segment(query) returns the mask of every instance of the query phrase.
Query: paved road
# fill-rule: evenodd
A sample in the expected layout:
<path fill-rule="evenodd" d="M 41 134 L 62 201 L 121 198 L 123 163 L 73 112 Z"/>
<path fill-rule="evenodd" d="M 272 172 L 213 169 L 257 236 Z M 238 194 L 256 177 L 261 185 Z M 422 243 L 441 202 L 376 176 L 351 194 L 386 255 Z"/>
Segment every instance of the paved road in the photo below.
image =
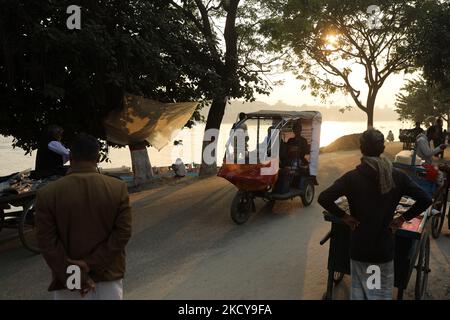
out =
<path fill-rule="evenodd" d="M 229 218 L 229 208 L 236 189 L 223 179 L 214 177 L 184 185 L 168 186 L 133 194 L 132 199 L 134 211 L 134 235 L 128 247 L 128 273 L 124 283 L 126 299 L 320 299 L 326 286 L 326 266 L 328 245 L 320 246 L 319 241 L 329 229 L 329 225 L 322 220 L 321 209 L 316 203 L 307 208 L 303 208 L 300 200 L 278 202 L 271 212 L 262 201 L 257 201 L 257 211 L 245 225 L 237 226 Z M 51 277 L 41 256 L 32 255 L 22 248 L 17 240 L 6 240 L 0 240 L 0 299 L 48 299 L 52 296 L 45 291 Z M 437 241 L 432 241 L 431 272 L 428 298 L 450 299 L 450 237 L 442 237 Z M 360 161 L 358 152 L 340 152 L 321 156 L 318 192 Z M 347 276 L 336 292 L 336 298 L 347 299 L 349 290 Z M 413 286 L 409 287 L 406 297 L 411 299 Z"/>

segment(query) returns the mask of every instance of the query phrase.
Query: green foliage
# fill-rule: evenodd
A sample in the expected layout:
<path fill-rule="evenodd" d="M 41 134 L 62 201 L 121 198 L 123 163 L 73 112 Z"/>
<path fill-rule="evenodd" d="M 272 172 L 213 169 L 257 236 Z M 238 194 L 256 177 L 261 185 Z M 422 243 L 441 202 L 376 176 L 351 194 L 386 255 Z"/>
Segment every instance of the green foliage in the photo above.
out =
<path fill-rule="evenodd" d="M 411 22 L 414 1 L 386 0 L 376 2 L 382 11 L 380 28 L 369 28 L 367 20 L 369 16 L 367 12 L 368 6 L 375 4 L 370 0 L 285 0 L 282 7 L 276 7 L 275 1 L 270 1 L 275 14 L 265 21 L 263 29 L 265 34 L 273 39 L 272 50 L 290 49 L 290 58 L 285 61 L 284 67 L 296 73 L 299 79 L 304 80 L 311 91 L 312 95 L 325 100 L 331 95 L 338 92 L 350 95 L 356 106 L 368 114 L 369 125 L 372 120 L 376 97 L 380 89 L 389 75 L 402 71 L 411 66 L 412 58 L 410 51 L 406 50 L 406 33 Z M 358 83 L 357 75 L 364 73 L 364 83 Z M 368 92 L 364 100 L 361 92 Z"/>
<path fill-rule="evenodd" d="M 443 86 L 450 86 L 450 5 L 449 1 L 428 0 L 419 2 L 415 17 L 415 23 L 408 34 L 410 49 L 415 57 L 416 65 L 422 69 L 426 80 L 433 83 L 437 83 Z"/>
<path fill-rule="evenodd" d="M 400 120 L 409 120 L 415 122 L 420 122 L 433 123 L 436 117 L 441 117 L 448 122 L 449 107 L 450 103 L 450 89 L 445 89 L 437 85 L 430 85 L 423 79 L 418 79 L 413 81 L 408 81 L 406 85 L 402 88 L 402 92 L 397 95 L 396 111 L 400 116 Z"/>
<path fill-rule="evenodd" d="M 35 147 L 42 132 L 51 122 L 64 126 L 67 139 L 77 132 L 83 131 L 105 139 L 102 121 L 110 110 L 120 107 L 124 92 L 141 95 L 166 102 L 199 100 L 209 96 L 210 83 L 218 79 L 211 67 L 211 55 L 208 47 L 196 28 L 165 1 L 82 0 L 78 1 L 66 0 L 52 1 L 4 0 L 0 13 L 0 98 L 1 102 L 0 134 L 14 136 L 14 145 L 29 151 Z M 74 3 L 81 6 L 81 30 L 68 30 L 66 26 L 66 8 Z M 197 111 L 192 120 L 202 120 Z"/>
<path fill-rule="evenodd" d="M 255 101 L 254 93 L 263 94 L 269 94 L 271 88 L 268 82 L 262 75 L 271 71 L 270 66 L 278 55 L 269 56 L 265 51 L 268 40 L 259 33 L 259 26 L 264 17 L 271 13 L 270 11 L 261 12 L 262 5 L 260 1 L 252 0 L 241 1 L 237 0 L 224 1 L 214 0 L 210 1 L 190 0 L 182 1 L 171 1 L 174 8 L 178 8 L 179 12 L 183 13 L 188 20 L 196 26 L 198 31 L 209 45 L 209 49 L 213 57 L 211 74 L 207 74 L 205 80 L 208 84 L 209 92 L 208 98 L 214 99 L 215 97 L 242 98 L 247 101 Z M 237 6 L 237 11 L 235 17 L 229 8 L 233 5 Z"/>

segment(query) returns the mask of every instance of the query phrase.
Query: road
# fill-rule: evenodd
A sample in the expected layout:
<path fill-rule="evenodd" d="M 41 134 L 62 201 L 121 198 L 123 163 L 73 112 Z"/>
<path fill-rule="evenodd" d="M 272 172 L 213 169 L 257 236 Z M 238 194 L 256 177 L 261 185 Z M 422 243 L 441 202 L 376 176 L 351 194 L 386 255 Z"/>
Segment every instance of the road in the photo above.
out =
<path fill-rule="evenodd" d="M 263 201 L 257 201 L 256 211 L 245 225 L 237 226 L 229 218 L 229 207 L 236 188 L 221 178 L 213 177 L 198 181 L 153 189 L 131 195 L 134 216 L 133 235 L 128 247 L 128 269 L 124 283 L 125 299 L 320 299 L 326 287 L 328 245 L 320 246 L 319 242 L 329 229 L 329 224 L 323 221 L 320 208 L 316 202 L 304 209 L 299 198 L 291 201 L 277 202 L 271 212 Z M 3 237 L 0 244 L 0 299 L 50 299 L 51 295 L 46 290 L 50 280 L 50 274 L 42 257 L 28 253 L 15 238 Z M 447 234 L 431 244 L 431 272 L 429 282 L 429 299 L 450 299 L 450 238 Z M 321 155 L 318 179 L 320 184 L 318 193 L 346 171 L 354 167 L 359 161 L 360 153 L 353 151 Z M 336 299 L 347 299 L 349 292 L 349 280 L 347 276 L 336 291 Z M 409 300 L 414 296 L 412 281 L 404 297 Z"/>

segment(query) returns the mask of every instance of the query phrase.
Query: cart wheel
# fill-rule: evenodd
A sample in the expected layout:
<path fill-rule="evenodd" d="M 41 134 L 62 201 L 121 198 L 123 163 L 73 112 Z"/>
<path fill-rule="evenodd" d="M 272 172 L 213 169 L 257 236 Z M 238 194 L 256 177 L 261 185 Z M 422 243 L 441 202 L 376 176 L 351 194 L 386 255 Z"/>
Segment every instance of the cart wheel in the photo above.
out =
<path fill-rule="evenodd" d="M 232 202 L 231 209 L 231 217 L 234 222 L 239 225 L 243 224 L 249 219 L 250 215 L 253 205 L 252 203 L 253 201 L 251 197 L 248 193 L 244 192 L 238 191 L 235 196 Z"/>
<path fill-rule="evenodd" d="M 338 272 L 335 271 L 333 274 L 333 281 L 335 285 L 338 285 L 343 279 L 345 275 L 344 273 Z"/>
<path fill-rule="evenodd" d="M 418 263 L 416 267 L 416 274 L 415 297 L 416 300 L 421 300 L 424 298 L 427 288 L 428 274 L 431 270 L 429 269 L 430 247 L 430 239 L 428 235 L 426 235 L 421 244 L 419 256 Z"/>
<path fill-rule="evenodd" d="M 328 297 L 328 293 L 326 292 L 324 292 L 322 296 L 322 300 L 332 300 L 332 299 Z"/>
<path fill-rule="evenodd" d="M 436 214 L 432 216 L 431 221 L 431 231 L 433 238 L 437 239 L 440 235 L 443 225 L 445 218 L 446 211 L 447 207 L 447 199 L 444 200 L 445 192 L 442 192 L 439 196 L 437 201 L 433 205 L 433 209 L 439 210 L 439 214 Z"/>
<path fill-rule="evenodd" d="M 306 184 L 304 195 L 301 196 L 302 202 L 305 207 L 309 206 L 313 201 L 315 193 L 315 189 L 313 183 L 310 181 L 309 180 Z"/>
<path fill-rule="evenodd" d="M 2 230 L 4 223 L 4 209 L 0 208 L 0 231 Z"/>
<path fill-rule="evenodd" d="M 325 293 L 323 294 L 322 299 L 323 300 L 333 300 L 333 289 L 334 279 L 334 275 L 336 272 L 328 270 L 327 285 L 327 289 Z"/>
<path fill-rule="evenodd" d="M 439 238 L 443 226 L 445 214 L 440 213 L 442 214 L 437 214 L 432 217 L 431 222 L 431 229 L 433 238 L 435 239 Z"/>
<path fill-rule="evenodd" d="M 402 289 L 398 289 L 397 296 L 397 300 L 403 300 L 403 296 L 404 290 Z"/>
<path fill-rule="evenodd" d="M 34 253 L 40 253 L 40 251 L 37 242 L 35 223 L 35 212 L 34 201 L 28 208 L 24 208 L 24 210 L 20 217 L 19 226 L 19 236 L 21 241 L 25 248 Z"/>

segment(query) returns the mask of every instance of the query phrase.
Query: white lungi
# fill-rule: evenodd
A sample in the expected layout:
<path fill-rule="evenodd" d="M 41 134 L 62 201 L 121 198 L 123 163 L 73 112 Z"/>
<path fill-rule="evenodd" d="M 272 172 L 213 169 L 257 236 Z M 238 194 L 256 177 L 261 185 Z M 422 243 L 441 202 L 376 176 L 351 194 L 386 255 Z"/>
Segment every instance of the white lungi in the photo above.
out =
<path fill-rule="evenodd" d="M 123 283 L 122 279 L 114 281 L 102 282 L 96 283 L 95 291 L 91 291 L 86 295 L 82 298 L 79 291 L 71 291 L 67 289 L 60 290 L 54 291 L 54 300 L 123 300 Z"/>
<path fill-rule="evenodd" d="M 394 285 L 394 260 L 386 263 L 369 263 L 357 261 L 351 259 L 351 300 L 392 300 L 392 296 Z M 368 288 L 368 282 L 376 276 L 379 276 L 379 288 Z M 369 267 L 374 266 L 379 268 L 380 273 L 376 275 L 368 272 Z"/>

